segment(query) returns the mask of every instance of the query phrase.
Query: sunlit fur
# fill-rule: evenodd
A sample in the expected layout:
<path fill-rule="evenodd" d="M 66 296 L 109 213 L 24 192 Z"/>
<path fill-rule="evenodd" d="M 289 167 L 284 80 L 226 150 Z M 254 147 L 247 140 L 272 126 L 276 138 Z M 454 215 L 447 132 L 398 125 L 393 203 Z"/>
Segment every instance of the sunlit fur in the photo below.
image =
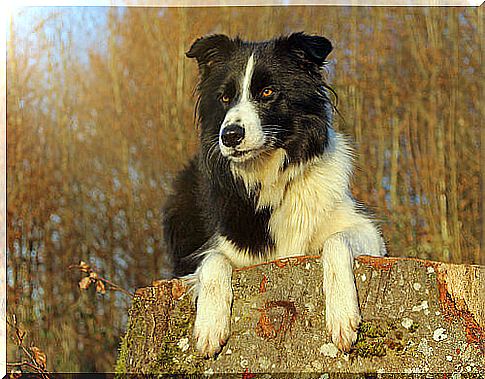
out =
<path fill-rule="evenodd" d="M 346 139 L 332 129 L 332 109 L 320 70 L 331 48 L 330 42 L 322 37 L 296 33 L 289 36 L 258 43 L 250 43 L 220 35 L 210 36 L 197 40 L 186 55 L 198 61 L 200 72 L 198 114 L 201 131 L 201 151 L 180 174 L 165 210 L 165 238 L 174 263 L 174 275 L 191 278 L 197 300 L 197 314 L 194 330 L 196 347 L 203 355 L 210 356 L 218 353 L 229 337 L 232 294 L 231 283 L 232 267 L 240 267 L 282 257 L 321 254 L 325 280 L 322 284 L 326 294 L 326 326 L 333 342 L 342 350 L 348 350 L 355 339 L 360 317 L 352 269 L 353 258 L 361 254 L 385 255 L 385 248 L 380 233 L 367 215 L 358 208 L 349 191 L 349 183 L 352 170 L 352 150 Z M 235 146 L 225 146 L 221 138 L 224 128 L 235 123 L 245 130 L 244 138 Z M 262 97 L 262 90 L 270 88 L 270 96 Z"/>

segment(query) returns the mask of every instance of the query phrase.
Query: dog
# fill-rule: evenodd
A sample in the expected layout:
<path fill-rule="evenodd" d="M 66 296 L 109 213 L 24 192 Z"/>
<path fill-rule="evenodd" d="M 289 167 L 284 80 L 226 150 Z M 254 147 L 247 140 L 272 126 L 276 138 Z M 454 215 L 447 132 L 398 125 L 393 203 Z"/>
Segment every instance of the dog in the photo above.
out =
<path fill-rule="evenodd" d="M 386 249 L 379 229 L 350 195 L 349 184 L 352 169 L 352 149 L 346 138 L 332 128 L 333 109 L 329 87 L 325 84 L 322 69 L 333 46 L 325 37 L 300 32 L 261 42 L 249 42 L 219 34 L 198 38 L 185 55 L 197 60 L 200 79 L 198 86 L 197 119 L 200 126 L 200 151 L 174 181 L 173 192 L 168 197 L 164 213 L 164 234 L 168 251 L 172 259 L 174 276 L 190 278 L 193 283 L 197 308 L 194 332 L 197 350 L 206 357 L 216 356 L 229 339 L 232 295 L 231 279 L 233 268 L 291 256 L 320 254 L 324 273 L 323 287 L 326 305 L 326 327 L 333 343 L 343 351 L 348 351 L 356 340 L 358 327 L 361 320 L 352 266 L 354 257 L 361 255 L 384 256 Z"/>

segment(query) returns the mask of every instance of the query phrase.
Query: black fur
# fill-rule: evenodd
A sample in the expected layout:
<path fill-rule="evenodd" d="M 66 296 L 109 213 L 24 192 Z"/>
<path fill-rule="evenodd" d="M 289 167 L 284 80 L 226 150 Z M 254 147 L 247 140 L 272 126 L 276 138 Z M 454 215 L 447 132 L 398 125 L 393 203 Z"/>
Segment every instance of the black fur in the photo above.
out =
<path fill-rule="evenodd" d="M 165 238 L 174 263 L 174 275 L 180 276 L 195 272 L 199 259 L 195 253 L 198 249 L 205 248 L 213 235 L 218 233 L 252 254 L 262 254 L 274 245 L 269 234 L 268 225 L 272 210 L 268 207 L 256 212 L 257 188 L 249 194 L 242 182 L 234 177 L 230 169 L 229 161 L 221 155 L 218 145 L 220 127 L 228 110 L 240 97 L 239 79 L 251 54 L 255 56 L 255 68 L 251 83 L 251 93 L 263 125 L 278 125 L 269 127 L 273 136 L 268 149 L 279 147 L 285 149 L 288 157 L 285 167 L 292 164 L 305 162 L 323 153 L 327 145 L 327 129 L 331 124 L 331 105 L 320 70 L 332 48 L 331 43 L 323 37 L 295 33 L 289 36 L 262 42 L 245 42 L 238 38 L 232 39 L 223 35 L 214 35 L 198 39 L 187 53 L 187 57 L 197 59 L 200 71 L 199 96 L 197 107 L 198 121 L 201 128 L 201 151 L 180 174 L 174 185 L 174 194 L 170 196 L 166 205 L 164 222 Z M 261 98 L 260 91 L 267 86 L 274 88 L 276 95 L 268 99 Z M 220 99 L 224 93 L 232 99 L 230 104 L 223 104 Z"/>

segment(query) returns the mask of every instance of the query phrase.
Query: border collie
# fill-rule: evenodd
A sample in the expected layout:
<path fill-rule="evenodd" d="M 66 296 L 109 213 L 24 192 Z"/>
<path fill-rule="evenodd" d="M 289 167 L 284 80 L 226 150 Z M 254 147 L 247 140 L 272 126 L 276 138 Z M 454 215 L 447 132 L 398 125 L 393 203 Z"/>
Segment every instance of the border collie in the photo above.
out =
<path fill-rule="evenodd" d="M 326 299 L 326 326 L 334 344 L 343 351 L 348 351 L 355 340 L 361 318 L 352 268 L 353 258 L 359 255 L 385 256 L 385 246 L 379 230 L 359 208 L 351 196 L 348 185 L 352 169 L 352 150 L 344 137 L 332 129 L 333 109 L 321 69 L 333 45 L 325 38 L 300 32 L 263 42 L 248 42 L 223 35 L 211 35 L 196 40 L 186 55 L 197 60 L 200 73 L 197 109 L 201 146 L 198 154 L 179 175 L 166 204 L 164 226 L 165 239 L 172 258 L 174 276 L 188 276 L 193 280 L 197 310 L 194 331 L 197 351 L 208 358 L 219 353 L 229 337 L 232 295 L 231 278 L 233 268 L 291 256 L 320 254 L 324 275 L 323 287 Z"/>

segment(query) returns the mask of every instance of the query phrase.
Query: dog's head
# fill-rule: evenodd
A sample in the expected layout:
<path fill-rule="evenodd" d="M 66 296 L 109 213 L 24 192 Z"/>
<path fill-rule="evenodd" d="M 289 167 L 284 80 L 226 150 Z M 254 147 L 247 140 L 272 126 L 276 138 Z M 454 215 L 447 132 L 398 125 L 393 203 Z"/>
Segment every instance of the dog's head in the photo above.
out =
<path fill-rule="evenodd" d="M 186 55 L 197 60 L 200 72 L 198 114 L 201 125 L 202 148 L 209 154 L 217 150 L 230 161 L 236 164 L 253 159 L 276 148 L 285 148 L 288 161 L 298 162 L 312 157 L 321 153 L 326 146 L 327 128 L 331 122 L 331 107 L 327 92 L 324 86 L 321 69 L 332 48 L 331 42 L 324 37 L 297 33 L 264 42 L 245 42 L 238 38 L 232 39 L 224 35 L 213 35 L 197 39 Z"/>

